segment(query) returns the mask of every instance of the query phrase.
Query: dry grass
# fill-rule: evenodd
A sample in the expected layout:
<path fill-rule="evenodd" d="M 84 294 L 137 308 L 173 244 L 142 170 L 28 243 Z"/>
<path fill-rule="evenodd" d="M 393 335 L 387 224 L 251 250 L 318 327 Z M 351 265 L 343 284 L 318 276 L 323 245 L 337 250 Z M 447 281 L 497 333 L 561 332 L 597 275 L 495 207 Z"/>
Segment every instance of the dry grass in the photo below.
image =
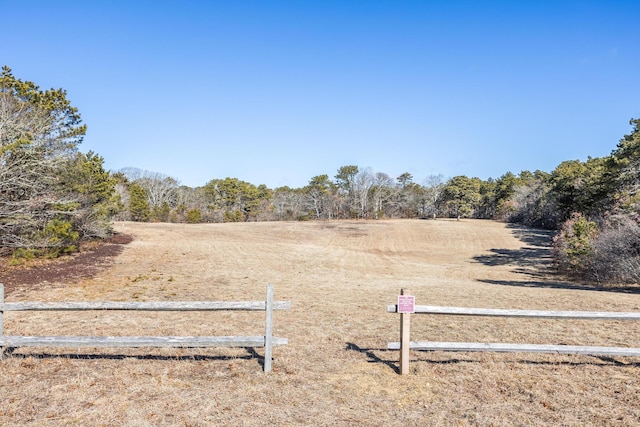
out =
<path fill-rule="evenodd" d="M 0 425 L 193 426 L 224 425 L 387 425 L 507 425 L 624 426 L 640 424 L 640 358 L 607 358 L 554 355 L 419 352 L 412 354 L 412 376 L 396 375 L 397 352 L 385 350 L 387 341 L 397 341 L 399 317 L 386 313 L 385 306 L 394 302 L 401 287 L 410 288 L 420 304 L 512 308 L 627 311 L 640 311 L 640 293 L 596 290 L 563 281 L 548 273 L 547 235 L 491 221 L 399 221 L 219 224 L 209 225 L 125 224 L 125 231 L 136 238 L 116 259 L 114 265 L 91 280 L 14 291 L 7 300 L 263 300 L 267 282 L 275 286 L 276 300 L 291 300 L 293 309 L 275 313 L 275 335 L 289 338 L 289 345 L 274 348 L 274 372 L 264 375 L 259 362 L 262 349 L 107 350 L 61 350 L 21 349 L 0 362 Z M 135 314 L 131 313 L 6 313 L 6 334 L 262 335 L 262 315 L 254 313 Z M 638 322 L 537 321 L 413 316 L 414 339 L 608 345 L 640 347 Z"/>

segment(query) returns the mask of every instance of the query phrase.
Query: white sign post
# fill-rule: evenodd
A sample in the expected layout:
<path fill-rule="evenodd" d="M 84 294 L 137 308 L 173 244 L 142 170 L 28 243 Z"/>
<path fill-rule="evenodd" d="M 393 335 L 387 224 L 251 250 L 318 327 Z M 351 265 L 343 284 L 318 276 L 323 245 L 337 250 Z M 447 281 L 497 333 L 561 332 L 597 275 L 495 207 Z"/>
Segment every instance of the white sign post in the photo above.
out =
<path fill-rule="evenodd" d="M 410 348 L 410 314 L 415 312 L 415 296 L 408 295 L 409 291 L 408 289 L 401 289 L 398 299 L 397 311 L 400 315 L 400 374 L 405 375 L 409 374 Z"/>

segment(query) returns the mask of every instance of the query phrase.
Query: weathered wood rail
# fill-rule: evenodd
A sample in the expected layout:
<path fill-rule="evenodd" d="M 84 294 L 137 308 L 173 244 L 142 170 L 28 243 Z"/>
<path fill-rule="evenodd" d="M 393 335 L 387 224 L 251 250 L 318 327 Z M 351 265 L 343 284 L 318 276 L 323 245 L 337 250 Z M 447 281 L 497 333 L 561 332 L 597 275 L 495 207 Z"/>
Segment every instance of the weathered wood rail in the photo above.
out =
<path fill-rule="evenodd" d="M 287 338 L 273 337 L 273 310 L 290 309 L 291 303 L 287 301 L 274 301 L 273 286 L 267 285 L 266 301 L 235 301 L 128 302 L 4 302 L 4 286 L 0 283 L 0 357 L 6 348 L 31 347 L 183 347 L 187 348 L 222 347 L 265 347 L 264 372 L 270 372 L 272 364 L 272 349 L 274 345 L 288 345 Z M 102 311 L 106 310 L 133 311 L 213 311 L 228 310 L 265 311 L 265 336 L 260 336 L 8 336 L 4 335 L 3 319 L 5 312 L 14 311 L 86 311 L 89 310 Z"/>
<path fill-rule="evenodd" d="M 571 354 L 622 356 L 640 356 L 640 348 L 624 347 L 532 344 L 489 343 L 473 342 L 454 342 L 410 341 L 410 313 L 401 313 L 401 333 L 400 342 L 389 342 L 387 348 L 401 351 L 400 360 L 400 371 L 402 375 L 409 373 L 409 350 L 446 351 L 452 351 L 519 352 Z M 640 312 L 611 312 L 565 311 L 527 310 L 475 308 L 415 305 L 413 313 L 418 314 L 502 317 L 550 319 L 611 320 L 640 320 Z M 398 313 L 398 304 L 387 305 L 387 312 Z M 403 288 L 400 295 L 406 295 L 408 291 Z"/>

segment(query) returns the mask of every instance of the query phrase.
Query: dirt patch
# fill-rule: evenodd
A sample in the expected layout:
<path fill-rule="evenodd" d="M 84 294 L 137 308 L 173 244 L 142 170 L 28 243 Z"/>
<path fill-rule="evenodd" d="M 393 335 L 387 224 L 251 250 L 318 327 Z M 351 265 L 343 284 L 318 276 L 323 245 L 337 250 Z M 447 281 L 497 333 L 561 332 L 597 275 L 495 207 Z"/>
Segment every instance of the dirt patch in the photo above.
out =
<path fill-rule="evenodd" d="M 4 284 L 7 296 L 17 289 L 35 289 L 39 286 L 47 284 L 67 282 L 74 283 L 80 280 L 94 277 L 104 269 L 113 264 L 113 258 L 121 253 L 124 246 L 133 240 L 132 236 L 125 234 L 116 234 L 104 241 L 85 244 L 79 253 L 52 260 L 37 260 L 23 266 L 10 266 L 7 259 L 2 260 L 0 264 L 0 283 Z"/>

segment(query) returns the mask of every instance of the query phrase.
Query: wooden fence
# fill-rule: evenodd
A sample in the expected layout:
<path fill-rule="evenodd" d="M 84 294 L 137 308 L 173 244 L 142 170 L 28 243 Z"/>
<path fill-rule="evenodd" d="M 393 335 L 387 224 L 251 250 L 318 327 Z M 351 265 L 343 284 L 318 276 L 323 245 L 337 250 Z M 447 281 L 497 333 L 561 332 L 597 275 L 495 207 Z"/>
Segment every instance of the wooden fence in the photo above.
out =
<path fill-rule="evenodd" d="M 277 345 L 287 345 L 288 339 L 273 337 L 273 310 L 288 309 L 292 306 L 289 301 L 274 301 L 274 291 L 271 285 L 267 286 L 266 301 L 245 301 L 235 302 L 229 301 L 137 302 L 4 302 L 4 286 L 0 283 L 0 358 L 6 348 L 31 347 L 182 347 L 186 348 L 223 347 L 265 347 L 264 372 L 270 372 L 272 363 L 272 346 Z M 4 335 L 3 320 L 4 312 L 15 311 L 86 311 L 89 310 L 178 311 L 215 311 L 226 310 L 265 311 L 265 336 L 260 336 L 8 336 Z"/>
<path fill-rule="evenodd" d="M 410 313 L 401 313 L 400 342 L 388 342 L 388 349 L 400 350 L 400 375 L 409 374 L 409 350 L 452 351 L 519 352 L 573 354 L 623 356 L 640 356 L 640 348 L 562 345 L 520 344 L 468 342 L 438 342 L 424 341 L 416 342 L 410 341 Z M 640 312 L 599 312 L 577 311 L 551 311 L 529 310 L 473 308 L 438 306 L 415 305 L 412 313 L 419 314 L 502 317 L 570 319 L 593 320 L 640 320 Z M 394 313 L 399 312 L 397 304 L 387 305 L 387 312 Z M 408 295 L 408 290 L 402 289 L 400 295 Z"/>

